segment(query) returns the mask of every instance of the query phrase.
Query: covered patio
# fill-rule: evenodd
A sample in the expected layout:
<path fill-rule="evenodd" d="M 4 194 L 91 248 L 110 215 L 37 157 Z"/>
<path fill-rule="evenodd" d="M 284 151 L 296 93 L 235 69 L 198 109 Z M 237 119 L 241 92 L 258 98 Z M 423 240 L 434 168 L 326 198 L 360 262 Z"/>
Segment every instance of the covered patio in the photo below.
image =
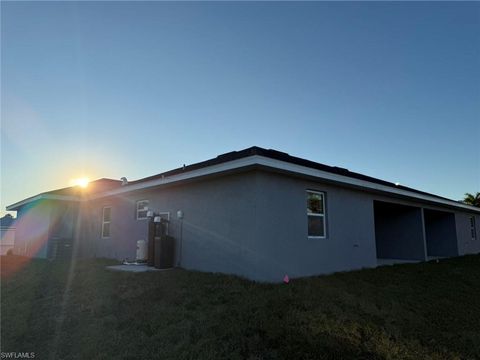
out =
<path fill-rule="evenodd" d="M 375 232 L 376 248 L 378 263 L 383 264 L 394 262 L 409 262 L 422 261 L 426 260 L 426 251 L 422 211 L 420 207 L 409 206 L 400 204 L 380 201 L 374 201 L 374 210 Z"/>
<path fill-rule="evenodd" d="M 432 258 L 458 256 L 458 249 L 456 229 L 455 218 L 455 214 L 451 212 L 427 209 L 423 209 L 424 213 L 425 233 L 426 237 L 427 255 L 428 259 Z"/>

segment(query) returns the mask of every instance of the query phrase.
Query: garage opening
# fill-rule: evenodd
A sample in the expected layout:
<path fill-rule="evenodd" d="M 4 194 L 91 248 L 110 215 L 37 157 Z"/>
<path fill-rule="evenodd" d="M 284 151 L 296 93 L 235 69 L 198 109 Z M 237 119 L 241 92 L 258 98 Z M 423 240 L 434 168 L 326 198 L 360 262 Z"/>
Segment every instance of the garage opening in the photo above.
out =
<path fill-rule="evenodd" d="M 428 258 L 446 257 L 457 256 L 458 252 L 455 218 L 455 214 L 443 211 L 424 209 L 425 232 L 426 236 L 427 252 Z"/>
<path fill-rule="evenodd" d="M 379 201 L 374 201 L 374 210 L 375 232 L 377 259 L 380 259 L 387 263 L 389 260 L 422 261 L 426 259 L 422 212 L 422 208 Z"/>

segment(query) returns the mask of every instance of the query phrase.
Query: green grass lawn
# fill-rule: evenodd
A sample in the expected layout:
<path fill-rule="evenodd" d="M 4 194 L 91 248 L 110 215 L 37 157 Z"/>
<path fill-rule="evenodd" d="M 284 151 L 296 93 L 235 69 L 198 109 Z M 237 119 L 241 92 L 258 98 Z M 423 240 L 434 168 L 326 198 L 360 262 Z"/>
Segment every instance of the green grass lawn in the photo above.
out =
<path fill-rule="evenodd" d="M 1 310 L 1 351 L 35 352 L 36 359 L 108 359 L 112 358 L 163 359 L 385 359 L 480 359 L 480 256 L 469 256 L 442 261 L 410 265 L 402 265 L 296 280 L 288 284 L 261 284 L 230 276 L 178 270 L 134 274 L 108 271 L 103 268 L 113 261 L 77 261 L 72 270 L 69 264 L 34 260 L 25 263 L 16 271 L 12 271 L 23 259 L 16 257 L 2 257 Z"/>

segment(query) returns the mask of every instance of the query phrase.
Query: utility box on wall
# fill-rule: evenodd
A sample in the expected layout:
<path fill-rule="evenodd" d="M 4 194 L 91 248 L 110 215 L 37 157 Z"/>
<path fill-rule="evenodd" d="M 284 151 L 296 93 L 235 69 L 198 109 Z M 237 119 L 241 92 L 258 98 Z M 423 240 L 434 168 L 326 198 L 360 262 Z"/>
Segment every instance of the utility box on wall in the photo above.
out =
<path fill-rule="evenodd" d="M 167 230 L 168 220 L 160 218 L 160 216 L 150 217 L 148 232 L 148 247 L 147 262 L 148 266 L 153 266 L 160 269 L 172 268 L 174 265 L 174 256 L 175 252 L 174 247 L 175 241 L 173 237 L 167 235 Z"/>
<path fill-rule="evenodd" d="M 170 236 L 165 235 L 155 237 L 155 267 L 162 269 L 172 268 L 174 265 L 174 238 Z"/>

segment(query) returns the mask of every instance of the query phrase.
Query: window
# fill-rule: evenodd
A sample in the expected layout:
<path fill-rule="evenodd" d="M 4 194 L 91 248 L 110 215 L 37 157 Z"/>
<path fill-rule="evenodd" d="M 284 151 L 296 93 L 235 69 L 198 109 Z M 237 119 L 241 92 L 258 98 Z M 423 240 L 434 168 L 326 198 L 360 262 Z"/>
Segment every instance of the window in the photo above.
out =
<path fill-rule="evenodd" d="M 149 200 L 138 200 L 136 204 L 136 219 L 139 220 L 147 219 L 147 215 L 148 209 Z"/>
<path fill-rule="evenodd" d="M 170 221 L 170 213 L 168 212 L 161 212 L 156 216 L 160 216 L 163 219 Z M 169 233 L 169 222 L 167 222 L 165 232 L 166 230 L 166 235 L 170 234 Z"/>
<path fill-rule="evenodd" d="M 476 240 L 476 228 L 475 217 L 473 216 L 471 216 L 470 219 L 471 232 L 471 236 L 472 240 Z"/>
<path fill-rule="evenodd" d="M 307 191 L 307 208 L 308 230 L 308 237 L 317 238 L 325 238 L 326 236 L 325 206 L 325 194 L 322 192 L 311 191 Z"/>
<path fill-rule="evenodd" d="M 101 234 L 102 238 L 109 238 L 110 236 L 111 213 L 111 207 L 105 207 L 103 208 L 102 217 L 102 232 Z"/>

